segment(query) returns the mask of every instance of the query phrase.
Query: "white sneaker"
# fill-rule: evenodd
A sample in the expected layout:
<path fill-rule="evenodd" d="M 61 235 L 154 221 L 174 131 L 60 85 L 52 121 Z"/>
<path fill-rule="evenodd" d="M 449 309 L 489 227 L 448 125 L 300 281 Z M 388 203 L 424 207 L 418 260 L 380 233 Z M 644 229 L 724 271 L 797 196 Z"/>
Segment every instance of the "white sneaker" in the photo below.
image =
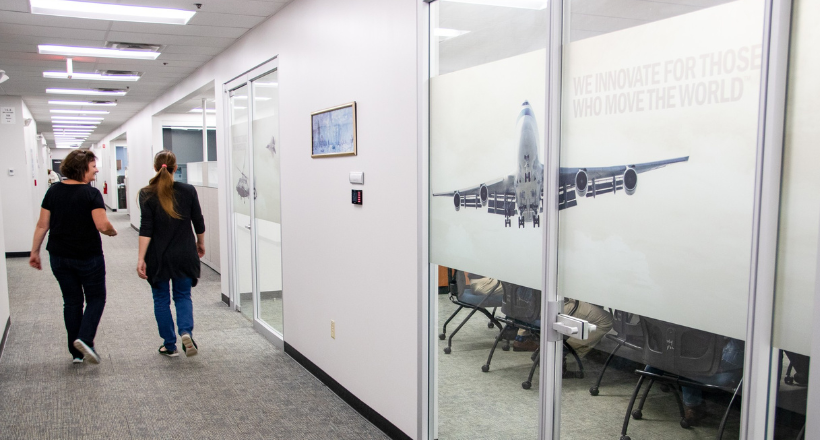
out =
<path fill-rule="evenodd" d="M 80 351 L 84 354 L 84 359 L 86 359 L 91 363 L 95 364 L 99 364 L 100 358 L 92 348 L 79 339 L 76 339 L 73 344 L 76 349 Z"/>
<path fill-rule="evenodd" d="M 74 358 L 72 362 L 74 364 L 82 364 L 83 362 L 83 358 Z"/>
<path fill-rule="evenodd" d="M 182 343 L 182 347 L 187 357 L 193 356 L 197 354 L 198 352 L 197 346 L 190 335 L 186 333 L 181 336 Z"/>

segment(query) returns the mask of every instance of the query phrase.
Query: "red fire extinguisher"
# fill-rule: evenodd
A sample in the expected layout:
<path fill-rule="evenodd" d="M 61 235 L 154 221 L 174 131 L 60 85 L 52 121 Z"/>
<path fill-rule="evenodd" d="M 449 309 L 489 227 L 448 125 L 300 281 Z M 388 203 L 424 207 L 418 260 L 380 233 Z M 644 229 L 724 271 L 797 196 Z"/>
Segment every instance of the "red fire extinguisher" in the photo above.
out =
<path fill-rule="evenodd" d="M 108 190 L 107 182 L 104 182 L 103 194 L 107 194 L 107 188 Z"/>

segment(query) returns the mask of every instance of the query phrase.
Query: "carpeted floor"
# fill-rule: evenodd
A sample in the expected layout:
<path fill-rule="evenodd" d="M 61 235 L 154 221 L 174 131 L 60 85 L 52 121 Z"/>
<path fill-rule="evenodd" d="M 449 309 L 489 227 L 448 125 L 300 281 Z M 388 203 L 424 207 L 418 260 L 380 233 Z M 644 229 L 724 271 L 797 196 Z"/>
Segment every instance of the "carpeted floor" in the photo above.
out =
<path fill-rule="evenodd" d="M 253 330 L 249 321 L 220 302 L 220 276 L 203 265 L 203 277 L 193 291 L 195 321 L 194 336 L 201 350 L 196 357 L 165 358 L 155 352 L 161 343 L 156 327 L 149 285 L 135 275 L 137 234 L 129 225 L 126 214 L 108 213 L 120 234 L 115 238 L 103 237 L 107 268 L 108 300 L 95 343 L 102 363 L 73 365 L 67 349 L 62 314 L 62 300 L 58 285 L 47 266 L 47 252 L 43 252 L 45 270 L 39 272 L 28 267 L 27 258 L 8 259 L 12 327 L 0 363 L 0 438 L 7 439 L 342 439 L 382 439 L 386 437 L 294 361 Z"/>

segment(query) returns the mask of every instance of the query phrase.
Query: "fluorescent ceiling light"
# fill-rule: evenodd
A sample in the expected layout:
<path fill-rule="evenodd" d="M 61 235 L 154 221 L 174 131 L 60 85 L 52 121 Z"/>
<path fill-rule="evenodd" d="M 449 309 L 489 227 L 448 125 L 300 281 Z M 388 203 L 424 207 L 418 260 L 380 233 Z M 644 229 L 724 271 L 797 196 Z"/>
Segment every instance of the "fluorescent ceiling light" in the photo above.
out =
<path fill-rule="evenodd" d="M 517 8 L 527 9 L 542 10 L 547 7 L 547 0 L 443 0 L 452 2 L 461 3 L 475 4 L 489 6 L 497 6 Z"/>
<path fill-rule="evenodd" d="M 115 90 L 93 89 L 73 89 L 51 88 L 47 88 L 45 93 L 58 94 L 90 95 L 99 96 L 124 96 L 127 92 L 124 90 Z"/>
<path fill-rule="evenodd" d="M 191 110 L 188 112 L 195 113 L 202 113 L 202 108 L 195 108 Z M 206 113 L 216 113 L 216 110 L 214 109 L 205 109 Z"/>
<path fill-rule="evenodd" d="M 91 19 L 167 24 L 185 25 L 195 15 L 195 11 L 190 11 L 175 9 L 96 3 L 60 0 L 30 0 L 32 14 L 53 15 L 58 16 Z"/>
<path fill-rule="evenodd" d="M 51 113 L 68 114 L 109 114 L 109 111 L 97 110 L 72 110 L 54 109 L 49 110 Z"/>
<path fill-rule="evenodd" d="M 92 132 L 96 130 L 92 129 L 67 129 L 53 128 L 54 133 L 78 134 L 87 134 Z"/>
<path fill-rule="evenodd" d="M 70 57 L 81 56 L 107 58 L 139 59 L 143 60 L 154 60 L 161 54 L 158 52 L 143 50 L 114 49 L 104 48 L 63 46 L 54 45 L 38 45 L 39 54 L 58 55 L 68 56 Z"/>
<path fill-rule="evenodd" d="M 64 120 L 85 121 L 101 121 L 105 118 L 102 117 L 84 116 L 52 116 L 52 121 L 59 120 Z"/>
<path fill-rule="evenodd" d="M 65 123 L 53 123 L 51 128 L 66 129 L 96 129 L 97 127 L 93 125 L 79 125 L 85 123 L 81 122 L 73 123 L 67 122 Z"/>
<path fill-rule="evenodd" d="M 140 79 L 140 75 L 105 75 L 98 73 L 79 73 L 75 72 L 71 74 L 70 79 L 92 80 L 115 81 L 137 81 Z M 69 79 L 69 75 L 68 72 L 49 71 L 47 72 L 43 72 L 43 78 L 62 79 Z"/>
<path fill-rule="evenodd" d="M 64 120 L 53 120 L 53 123 L 64 124 L 77 123 L 88 124 L 97 125 L 101 123 L 103 121 L 84 121 Z"/>
<path fill-rule="evenodd" d="M 433 31 L 433 36 L 444 37 L 444 39 L 449 39 L 453 38 L 469 33 L 470 31 L 459 30 L 455 29 L 441 28 L 435 28 Z"/>
<path fill-rule="evenodd" d="M 273 98 L 267 97 L 255 97 L 255 100 L 260 101 L 266 101 L 271 99 Z M 246 99 L 249 97 L 245 96 L 234 96 L 231 98 L 238 99 Z"/>
<path fill-rule="evenodd" d="M 73 101 L 53 100 L 49 100 L 47 104 L 54 105 L 64 105 L 87 106 L 116 106 L 117 104 L 116 102 L 108 101 Z"/>

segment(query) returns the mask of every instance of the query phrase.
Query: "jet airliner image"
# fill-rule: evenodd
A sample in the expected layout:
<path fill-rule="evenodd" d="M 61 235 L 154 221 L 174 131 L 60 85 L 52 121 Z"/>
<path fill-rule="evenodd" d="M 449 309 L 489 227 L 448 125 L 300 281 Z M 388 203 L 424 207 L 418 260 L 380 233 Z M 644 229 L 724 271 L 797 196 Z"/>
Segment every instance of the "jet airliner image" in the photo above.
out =
<path fill-rule="evenodd" d="M 540 213 L 543 213 L 543 190 L 544 168 L 538 157 L 540 142 L 537 125 L 533 110 L 528 101 L 524 101 L 516 122 L 516 129 L 518 133 L 517 170 L 514 174 L 467 188 L 446 192 L 432 193 L 437 197 L 451 197 L 456 211 L 464 207 L 487 208 L 487 212 L 503 215 L 505 227 L 511 227 L 511 217 L 518 216 L 518 225 L 521 229 L 528 221 L 535 227 L 540 227 Z M 689 156 L 652 162 L 604 167 L 585 167 L 573 168 L 563 167 L 559 168 L 558 197 L 560 210 L 577 205 L 577 198 L 592 197 L 610 192 L 615 193 L 622 191 L 631 196 L 637 190 L 638 174 L 664 167 L 671 164 L 688 161 Z"/>

